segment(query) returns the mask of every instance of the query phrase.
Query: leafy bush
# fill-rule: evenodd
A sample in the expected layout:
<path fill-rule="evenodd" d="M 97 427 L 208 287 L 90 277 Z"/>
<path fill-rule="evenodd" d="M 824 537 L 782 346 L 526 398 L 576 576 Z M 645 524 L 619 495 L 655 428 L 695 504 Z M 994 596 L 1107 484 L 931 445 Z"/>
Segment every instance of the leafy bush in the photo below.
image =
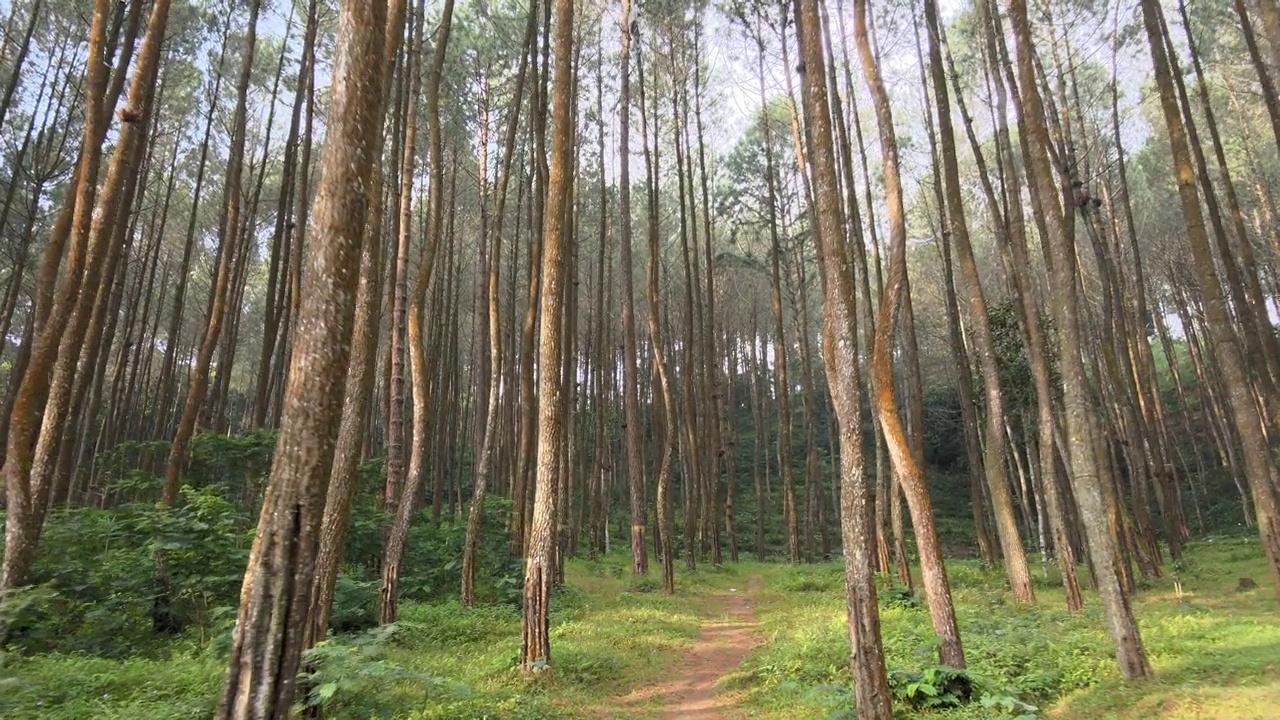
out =
<path fill-rule="evenodd" d="M 31 580 L 41 589 L 29 592 L 10 627 L 10 640 L 25 652 L 68 651 L 117 658 L 148 652 L 158 647 L 158 639 L 152 632 L 155 550 L 166 550 L 171 584 L 171 612 L 177 626 L 196 628 L 202 641 L 210 635 L 220 607 L 235 606 L 251 540 L 250 519 L 212 486 L 196 489 L 184 485 L 181 504 L 165 511 L 148 504 L 133 504 L 107 510 L 82 507 L 56 510 L 48 518 Z"/>
<path fill-rule="evenodd" d="M 917 609 L 923 606 L 921 601 L 915 596 L 910 588 L 899 586 L 890 588 L 887 592 L 883 593 L 879 596 L 882 605 L 888 608 L 909 609 Z"/>
<path fill-rule="evenodd" d="M 425 512 L 410 530 L 402 566 L 400 585 L 400 600 L 428 602 L 450 599 L 457 595 L 461 586 L 461 559 L 465 536 L 465 519 L 443 518 L 439 524 L 428 522 Z M 518 605 L 521 599 L 524 570 L 522 559 L 509 557 L 507 523 L 511 505 L 507 498 L 491 497 L 485 503 L 476 568 L 476 600 L 480 604 Z M 346 548 L 352 549 L 353 541 L 366 548 L 344 556 L 352 565 L 360 563 L 362 579 L 376 579 L 381 561 L 381 513 L 376 513 L 370 499 L 364 507 L 364 516 L 354 518 L 353 531 L 360 527 L 354 538 L 349 532 Z"/>
<path fill-rule="evenodd" d="M 969 703 L 974 694 L 974 681 L 965 670 L 944 666 L 927 667 L 920 672 L 895 672 L 890 675 L 890 690 L 896 700 L 915 709 L 939 709 L 956 707 Z"/>
<path fill-rule="evenodd" d="M 333 633 L 347 633 L 364 631 L 375 627 L 378 623 L 380 596 L 377 582 L 360 580 L 347 574 L 340 574 L 336 579 L 332 606 L 330 614 L 330 627 Z"/>
<path fill-rule="evenodd" d="M 401 630 L 396 624 L 389 624 L 363 633 L 333 638 L 322 642 L 304 654 L 304 666 L 310 670 L 303 673 L 301 686 L 305 693 L 302 703 L 308 707 L 323 708 L 331 717 L 368 717 L 372 715 L 389 716 L 396 708 L 396 697 L 385 690 L 388 683 L 412 684 L 421 687 L 424 694 L 434 687 L 446 685 L 447 681 L 428 674 L 411 672 L 387 659 L 388 642 Z"/>
<path fill-rule="evenodd" d="M 628 589 L 632 592 L 641 593 L 649 593 L 661 590 L 663 581 L 650 575 L 643 575 L 641 576 L 633 576 L 627 582 Z"/>
<path fill-rule="evenodd" d="M 1011 695 L 984 695 L 981 699 L 980 703 L 982 707 L 1012 716 L 1013 720 L 1036 720 L 1039 709 L 1012 696 Z"/>

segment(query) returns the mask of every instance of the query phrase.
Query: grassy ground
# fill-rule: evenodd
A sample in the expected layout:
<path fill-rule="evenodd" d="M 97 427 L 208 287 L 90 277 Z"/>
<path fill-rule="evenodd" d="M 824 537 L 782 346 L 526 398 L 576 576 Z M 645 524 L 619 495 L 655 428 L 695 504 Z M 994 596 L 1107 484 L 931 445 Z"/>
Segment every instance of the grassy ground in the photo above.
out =
<path fill-rule="evenodd" d="M 520 655 L 521 621 L 515 607 L 497 606 L 467 610 L 456 604 L 401 604 L 401 620 L 392 633 L 373 632 L 340 638 L 320 651 L 312 693 L 326 695 L 326 717 L 359 719 L 392 717 L 407 720 L 535 720 L 615 714 L 609 710 L 623 694 L 658 681 L 692 643 L 707 616 L 705 595 L 740 582 L 738 568 L 708 568 L 696 575 L 678 574 L 678 594 L 664 598 L 656 578 L 631 579 L 628 557 L 614 556 L 600 562 L 570 561 L 567 586 L 553 597 L 553 677 L 530 680 L 515 669 Z M 160 656 L 117 661 L 81 655 L 46 654 L 0 662 L 0 717 L 39 720 L 183 720 L 210 716 L 224 677 L 226 637 L 207 641 L 182 637 Z M 628 704 L 624 717 L 635 717 L 657 708 L 651 703 Z"/>
<path fill-rule="evenodd" d="M 926 671 L 937 662 L 926 610 L 899 596 L 882 592 L 882 630 L 889 669 L 897 681 L 896 715 L 944 718 L 1043 717 L 1078 720 L 1155 718 L 1217 720 L 1280 718 L 1280 624 L 1276 603 L 1256 539 L 1219 539 L 1195 544 L 1179 570 L 1185 595 L 1178 599 L 1171 578 L 1150 584 L 1133 602 L 1157 679 L 1151 683 L 1128 683 L 1119 678 L 1095 594 L 1086 594 L 1086 611 L 1074 617 L 1066 613 L 1061 590 L 1048 580 L 1037 584 L 1038 603 L 1029 608 L 1010 604 L 1000 576 L 969 562 L 952 562 L 949 571 L 976 702 L 950 710 L 923 710 L 903 699 L 909 675 Z M 767 590 L 756 605 L 768 642 L 725 684 L 736 689 L 749 716 L 761 718 L 845 718 L 852 703 L 846 679 L 847 639 L 839 570 L 832 566 L 765 569 Z M 1261 587 L 1241 593 L 1236 590 L 1240 577 L 1254 578 Z"/>
<path fill-rule="evenodd" d="M 750 718 L 853 718 L 840 566 L 829 564 L 797 568 L 750 563 L 678 576 L 679 594 L 663 598 L 650 579 L 631 580 L 626 558 L 612 557 L 600 562 L 573 561 L 568 568 L 568 587 L 553 600 L 553 677 L 530 681 L 514 669 L 520 650 L 520 620 L 514 608 L 494 607 L 467 611 L 456 605 L 405 604 L 396 631 L 346 637 L 319 651 L 313 694 L 327 697 L 328 717 L 475 720 L 483 718 L 642 717 L 658 711 L 654 701 L 622 704 L 620 697 L 667 677 L 715 606 L 709 595 L 743 587 L 752 574 L 764 580 L 754 603 L 764 642 L 722 685 Z M 921 710 L 906 697 L 911 686 L 918 701 L 928 697 L 921 685 L 946 684 L 931 672 L 936 659 L 926 611 L 912 598 L 887 590 L 881 593 L 883 636 L 900 716 L 953 720 L 1023 716 L 1071 720 L 1160 718 L 1197 719 L 1275 718 L 1280 709 L 1280 618 L 1256 539 L 1219 539 L 1197 543 L 1179 570 L 1186 595 L 1179 600 L 1169 579 L 1152 583 L 1134 602 L 1157 677 L 1154 683 L 1132 684 L 1118 679 L 1095 596 L 1086 595 L 1087 610 L 1077 617 L 1066 614 L 1058 587 L 1046 580 L 1037 585 L 1038 602 L 1030 608 L 1010 604 L 1000 575 L 960 560 L 949 565 L 974 690 L 968 706 L 946 710 Z M 165 656 L 114 661 L 76 655 L 44 655 L 10 661 L 0 672 L 0 716 L 43 720 L 208 717 L 223 678 L 222 640 L 206 641 L 179 639 Z M 1252 577 L 1261 587 L 1237 593 L 1240 577 Z"/>

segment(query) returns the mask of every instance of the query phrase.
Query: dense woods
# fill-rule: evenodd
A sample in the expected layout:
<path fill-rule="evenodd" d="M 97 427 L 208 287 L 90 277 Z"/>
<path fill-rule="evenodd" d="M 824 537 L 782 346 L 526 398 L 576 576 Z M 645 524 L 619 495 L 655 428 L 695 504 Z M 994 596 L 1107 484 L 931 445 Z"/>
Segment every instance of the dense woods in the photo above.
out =
<path fill-rule="evenodd" d="M 521 608 L 520 668 L 532 683 L 557 677 L 555 617 L 571 561 L 625 555 L 627 572 L 669 596 L 682 578 L 743 562 L 841 563 L 847 619 L 842 671 L 862 719 L 892 718 L 900 688 L 881 638 L 884 599 L 920 598 L 939 666 L 964 675 L 967 646 L 948 569 L 969 558 L 995 573 L 1011 608 L 1064 604 L 1071 617 L 1098 605 L 1114 672 L 1133 682 L 1157 678 L 1133 602 L 1154 582 L 1185 577 L 1196 539 L 1243 533 L 1269 570 L 1260 591 L 1280 599 L 1280 477 L 1273 434 L 1280 431 L 1280 7 L 1275 0 L 875 1 L 444 0 L 0 0 L 0 414 L 4 523 L 0 600 L 0 661 L 75 653 L 123 660 L 219 640 L 217 686 L 189 716 L 272 718 L 335 711 L 330 649 L 373 627 L 398 628 L 404 601 Z"/>

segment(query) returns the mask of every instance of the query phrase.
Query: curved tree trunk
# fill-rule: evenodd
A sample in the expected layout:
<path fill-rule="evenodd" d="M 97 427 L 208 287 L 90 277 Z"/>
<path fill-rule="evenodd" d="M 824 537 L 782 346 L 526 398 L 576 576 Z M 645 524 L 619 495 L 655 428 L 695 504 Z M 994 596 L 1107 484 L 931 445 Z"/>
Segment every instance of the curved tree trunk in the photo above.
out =
<path fill-rule="evenodd" d="M 396 620 L 400 564 L 413 518 L 417 511 L 417 496 L 422 486 L 427 467 L 429 372 L 423 333 L 426 291 L 431 281 L 441 237 L 444 233 L 443 213 L 445 200 L 444 163 L 440 117 L 440 89 L 444 63 L 448 47 L 454 4 L 453 0 L 445 0 L 426 88 L 426 109 L 429 121 L 429 157 L 431 177 L 425 247 L 409 310 L 408 337 L 413 389 L 413 431 L 408 475 L 394 507 L 394 518 L 384 551 L 382 572 L 380 623 L 387 624 Z M 411 182 L 405 180 L 401 207 L 402 231 L 407 233 Z M 411 177 L 413 160 L 406 141 L 405 175 Z M 411 124 L 406 132 L 414 132 Z"/>
<path fill-rule="evenodd" d="M 892 712 L 880 632 L 872 556 L 872 541 L 867 532 L 868 506 L 863 464 L 860 384 L 853 281 L 849 273 L 844 243 L 844 220 L 837 189 L 835 154 L 832 145 L 820 16 L 817 0 L 799 0 L 795 3 L 800 49 L 805 69 L 802 86 L 806 121 L 810 128 L 814 174 L 814 215 L 817 220 L 819 261 L 825 287 L 823 356 L 833 402 L 840 423 L 841 459 L 841 527 L 844 546 L 845 582 L 852 672 L 860 720 L 890 720 Z"/>
<path fill-rule="evenodd" d="M 872 362 L 876 382 L 874 406 L 885 435 L 887 447 L 908 502 L 920 557 L 922 576 L 934 629 L 941 642 L 939 651 L 941 663 L 963 669 L 965 662 L 947 578 L 922 469 L 910 447 L 898 417 L 891 360 L 893 336 L 906 282 L 906 230 L 904 204 L 899 174 L 898 149 L 888 95 L 868 35 L 867 0 L 855 0 L 855 36 L 868 88 L 872 95 L 881 137 L 890 239 L 890 258 L 887 282 L 880 304 Z"/>

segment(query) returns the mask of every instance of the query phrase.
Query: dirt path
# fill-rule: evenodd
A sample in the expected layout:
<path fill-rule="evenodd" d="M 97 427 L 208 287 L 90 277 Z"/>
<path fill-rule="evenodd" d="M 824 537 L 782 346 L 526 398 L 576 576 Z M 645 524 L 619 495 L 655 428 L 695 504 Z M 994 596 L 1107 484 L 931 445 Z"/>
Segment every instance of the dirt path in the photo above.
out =
<path fill-rule="evenodd" d="M 668 679 L 661 683 L 633 693 L 626 701 L 654 701 L 661 707 L 657 717 L 663 720 L 722 720 L 735 717 L 730 699 L 716 692 L 716 684 L 720 678 L 737 669 L 761 640 L 754 634 L 758 624 L 753 609 L 762 578 L 758 575 L 750 578 L 745 587 L 715 597 L 715 613 L 723 618 L 705 622 L 701 627 L 699 637 L 689 652 L 671 667 Z"/>

